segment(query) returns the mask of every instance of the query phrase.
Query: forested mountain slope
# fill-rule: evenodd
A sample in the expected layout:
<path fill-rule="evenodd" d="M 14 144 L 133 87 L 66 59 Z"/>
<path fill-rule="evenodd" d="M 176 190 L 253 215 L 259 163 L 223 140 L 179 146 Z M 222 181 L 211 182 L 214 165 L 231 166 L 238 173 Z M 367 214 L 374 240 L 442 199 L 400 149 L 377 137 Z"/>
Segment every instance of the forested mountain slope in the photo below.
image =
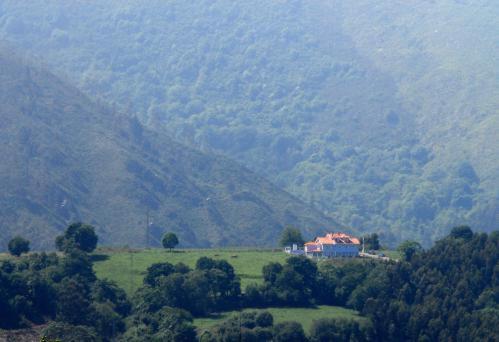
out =
<path fill-rule="evenodd" d="M 451 226 L 466 222 L 481 230 L 497 229 L 499 214 L 499 125 L 498 68 L 499 2 L 483 0 L 394 1 L 258 0 L 225 0 L 124 2 L 115 0 L 75 2 L 51 1 L 22 2 L 7 0 L 0 5 L 0 32 L 3 37 L 45 58 L 49 64 L 75 81 L 81 89 L 136 112 L 148 124 L 162 127 L 184 141 L 201 148 L 225 153 L 272 180 L 284 188 L 348 224 L 364 229 L 385 232 L 385 241 L 415 237 L 426 243 L 445 234 Z"/>
<path fill-rule="evenodd" d="M 183 246 L 227 246 L 275 245 L 284 225 L 293 224 L 303 228 L 309 236 L 339 226 L 332 220 L 248 170 L 225 158 L 204 154 L 180 145 L 164 135 L 160 135 L 142 127 L 138 120 L 91 101 L 77 89 L 46 71 L 40 66 L 31 66 L 10 49 L 2 46 L 0 50 L 0 174 L 0 248 L 4 249 L 12 236 L 19 234 L 31 240 L 34 248 L 53 248 L 54 237 L 70 222 L 81 220 L 96 225 L 102 244 L 142 246 L 146 244 L 157 246 L 164 231 L 175 231 Z M 150 217 L 150 236 L 146 237 L 146 216 Z"/>

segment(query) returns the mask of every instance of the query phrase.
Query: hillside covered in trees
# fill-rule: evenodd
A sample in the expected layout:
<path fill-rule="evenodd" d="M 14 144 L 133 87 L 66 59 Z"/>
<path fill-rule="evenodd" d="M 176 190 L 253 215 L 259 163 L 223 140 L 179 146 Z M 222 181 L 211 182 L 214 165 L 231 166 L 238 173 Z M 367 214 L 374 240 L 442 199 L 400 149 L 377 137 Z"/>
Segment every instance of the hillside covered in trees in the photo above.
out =
<path fill-rule="evenodd" d="M 75 2 L 5 0 L 0 5 L 0 36 L 42 57 L 52 67 L 69 78 L 84 91 L 135 113 L 148 125 L 161 128 L 187 143 L 202 149 L 220 152 L 233 158 L 346 224 L 366 230 L 382 231 L 386 241 L 416 238 L 425 244 L 445 234 L 454 225 L 467 221 L 479 230 L 497 229 L 499 213 L 499 145 L 496 140 L 499 129 L 499 100 L 497 96 L 498 20 L 499 2 L 483 0 L 392 1 L 258 0 L 226 0 L 121 2 L 114 0 Z"/>
<path fill-rule="evenodd" d="M 33 249 L 52 249 L 55 236 L 70 223 L 77 221 L 89 222 L 96 227 L 103 245 L 160 246 L 163 233 L 168 230 L 177 233 L 183 246 L 202 247 L 231 245 L 236 246 L 272 245 L 276 242 L 283 227 L 288 224 L 297 224 L 306 229 L 307 234 L 314 235 L 320 227 L 339 226 L 336 222 L 243 167 L 222 157 L 199 152 L 181 145 L 168 137 L 144 128 L 137 119 L 117 112 L 94 102 L 71 85 L 57 78 L 36 63 L 25 61 L 11 49 L 2 45 L 0 49 L 0 183 L 0 248 L 5 249 L 9 240 L 15 235 L 23 235 L 31 240 Z"/>

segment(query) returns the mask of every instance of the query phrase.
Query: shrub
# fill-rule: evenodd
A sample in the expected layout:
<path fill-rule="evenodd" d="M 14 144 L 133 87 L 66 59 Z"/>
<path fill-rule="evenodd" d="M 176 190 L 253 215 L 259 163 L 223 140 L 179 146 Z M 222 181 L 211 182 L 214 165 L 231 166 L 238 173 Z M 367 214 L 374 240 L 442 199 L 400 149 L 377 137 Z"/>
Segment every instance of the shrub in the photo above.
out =
<path fill-rule="evenodd" d="M 10 240 L 8 244 L 8 249 L 11 255 L 18 256 L 22 255 L 21 254 L 29 252 L 30 248 L 30 242 L 27 240 L 19 236 L 17 236 Z"/>

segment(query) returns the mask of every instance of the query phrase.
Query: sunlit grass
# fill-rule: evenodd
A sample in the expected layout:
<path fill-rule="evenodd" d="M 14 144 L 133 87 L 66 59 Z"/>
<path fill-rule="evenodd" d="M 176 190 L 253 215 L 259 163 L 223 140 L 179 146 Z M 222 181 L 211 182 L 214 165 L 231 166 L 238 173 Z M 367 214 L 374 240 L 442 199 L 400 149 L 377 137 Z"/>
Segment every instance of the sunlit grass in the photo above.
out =
<path fill-rule="evenodd" d="M 277 323 L 285 321 L 296 321 L 302 324 L 305 331 L 308 331 L 314 320 L 322 318 L 339 318 L 363 320 L 364 318 L 358 315 L 357 311 L 335 306 L 319 306 L 314 308 L 291 308 L 287 307 L 281 308 L 270 308 L 262 309 L 268 311 L 274 316 L 274 323 Z M 199 331 L 207 329 L 231 317 L 237 317 L 239 311 L 229 311 L 207 317 L 197 318 L 193 321 Z M 256 309 L 244 309 L 243 312 L 256 311 Z"/>
<path fill-rule="evenodd" d="M 288 256 L 279 249 L 206 249 L 176 250 L 172 252 L 162 249 L 154 249 L 136 250 L 123 248 L 121 249 L 99 249 L 93 254 L 94 266 L 98 278 L 107 278 L 114 281 L 130 295 L 141 286 L 146 269 L 153 263 L 168 262 L 175 264 L 181 262 L 193 268 L 199 258 L 204 256 L 227 261 L 234 267 L 236 274 L 240 277 L 242 291 L 251 283 L 259 283 L 263 282 L 262 273 L 263 266 L 271 262 L 284 263 Z M 390 257 L 399 258 L 399 253 L 395 251 L 381 251 Z M 340 264 L 353 261 L 351 259 L 333 259 Z M 355 261 L 362 262 L 361 258 Z"/>
<path fill-rule="evenodd" d="M 260 283 L 262 280 L 262 267 L 269 262 L 285 262 L 287 255 L 280 250 L 232 249 L 211 249 L 179 250 L 171 252 L 162 249 L 130 250 L 125 249 L 115 250 L 107 250 L 103 249 L 94 253 L 94 268 L 99 278 L 107 278 L 114 281 L 129 294 L 133 293 L 137 288 L 141 286 L 144 274 L 146 270 L 151 264 L 161 262 L 169 262 L 173 264 L 181 262 L 193 268 L 196 262 L 199 258 L 204 256 L 222 260 L 227 260 L 234 268 L 241 281 L 241 286 L 243 290 L 248 283 Z"/>

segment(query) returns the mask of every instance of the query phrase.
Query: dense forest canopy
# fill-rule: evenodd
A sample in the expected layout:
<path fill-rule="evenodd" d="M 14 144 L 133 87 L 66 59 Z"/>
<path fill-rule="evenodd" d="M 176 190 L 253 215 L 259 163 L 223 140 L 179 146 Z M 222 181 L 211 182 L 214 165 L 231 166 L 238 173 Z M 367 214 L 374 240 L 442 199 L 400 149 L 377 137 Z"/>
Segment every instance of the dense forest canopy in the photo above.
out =
<path fill-rule="evenodd" d="M 42 1 L 19 2 L 7 0 L 0 3 L 0 35 L 46 60 L 49 65 L 66 75 L 87 92 L 138 114 L 143 121 L 197 147 L 220 152 L 232 157 L 348 225 L 383 233 L 385 240 L 417 239 L 425 244 L 443 235 L 454 225 L 468 221 L 478 229 L 487 230 L 498 228 L 499 172 L 497 133 L 499 126 L 497 87 L 497 46 L 499 2 L 486 0 L 466 1 L 447 0 L 431 1 L 301 1 L 232 0 L 120 2 L 115 0 L 78 2 Z"/>
<path fill-rule="evenodd" d="M 161 246 L 161 238 L 166 231 L 177 233 L 183 247 L 236 246 L 275 246 L 282 229 L 289 224 L 299 225 L 308 236 L 316 235 L 322 227 L 341 227 L 338 223 L 249 170 L 223 157 L 197 151 L 176 142 L 166 135 L 160 135 L 142 126 L 136 118 L 128 117 L 90 99 L 68 83 L 56 77 L 38 64 L 22 58 L 6 45 L 0 47 L 0 161 L 0 250 L 6 250 L 9 240 L 17 235 L 28 236 L 33 250 L 55 249 L 54 239 L 66 225 L 79 221 L 91 222 L 96 228 L 102 245 Z M 57 242 L 57 247 L 62 250 L 73 243 L 64 239 Z"/>

